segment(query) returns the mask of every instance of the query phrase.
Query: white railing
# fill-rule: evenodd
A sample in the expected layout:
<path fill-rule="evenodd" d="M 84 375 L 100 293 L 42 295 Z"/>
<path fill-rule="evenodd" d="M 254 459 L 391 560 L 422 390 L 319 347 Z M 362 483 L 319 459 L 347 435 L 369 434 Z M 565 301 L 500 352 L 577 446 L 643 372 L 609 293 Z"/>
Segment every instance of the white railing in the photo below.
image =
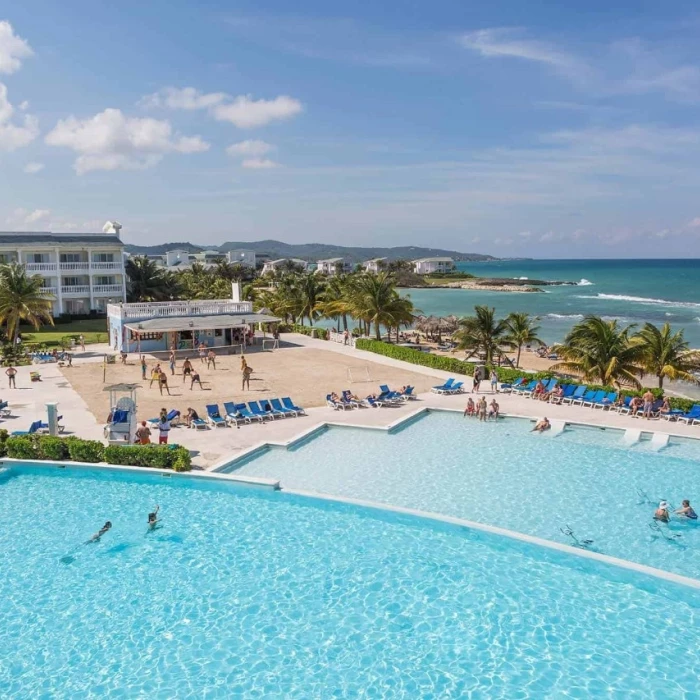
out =
<path fill-rule="evenodd" d="M 25 268 L 27 272 L 32 273 L 55 272 L 57 269 L 57 263 L 25 263 Z"/>
<path fill-rule="evenodd" d="M 72 294 L 85 295 L 89 295 L 90 289 L 89 285 L 71 285 L 67 286 L 61 286 L 61 292 L 63 295 Z"/>
<path fill-rule="evenodd" d="M 134 303 L 121 305 L 109 304 L 107 310 L 109 315 L 119 317 L 123 319 L 140 320 L 155 318 L 187 316 L 204 316 L 209 315 L 253 313 L 252 302 L 234 302 L 230 300 L 205 300 L 203 301 L 178 301 L 166 302 Z"/>
<path fill-rule="evenodd" d="M 122 284 L 111 284 L 107 285 L 93 285 L 93 294 L 117 294 L 121 295 L 123 291 Z"/>
<path fill-rule="evenodd" d="M 57 296 L 57 288 L 55 287 L 42 287 L 41 290 L 42 295 L 49 296 Z"/>
<path fill-rule="evenodd" d="M 91 262 L 91 270 L 100 270 L 98 271 L 106 270 L 123 271 L 123 264 L 119 262 Z"/>
<path fill-rule="evenodd" d="M 86 261 L 72 262 L 64 262 L 60 263 L 60 267 L 61 271 L 67 271 L 88 270 L 90 266 L 89 261 L 85 260 Z"/>

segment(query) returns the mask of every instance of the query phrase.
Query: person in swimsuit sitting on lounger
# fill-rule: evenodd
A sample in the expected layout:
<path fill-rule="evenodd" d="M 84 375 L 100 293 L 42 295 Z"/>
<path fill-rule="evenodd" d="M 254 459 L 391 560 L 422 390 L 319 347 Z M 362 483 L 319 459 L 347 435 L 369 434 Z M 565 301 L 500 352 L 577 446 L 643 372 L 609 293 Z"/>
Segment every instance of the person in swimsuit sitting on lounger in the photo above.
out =
<path fill-rule="evenodd" d="M 532 432 L 538 432 L 542 433 L 551 428 L 551 425 L 547 417 L 544 417 L 543 419 L 537 422 L 535 426 L 532 430 Z"/>

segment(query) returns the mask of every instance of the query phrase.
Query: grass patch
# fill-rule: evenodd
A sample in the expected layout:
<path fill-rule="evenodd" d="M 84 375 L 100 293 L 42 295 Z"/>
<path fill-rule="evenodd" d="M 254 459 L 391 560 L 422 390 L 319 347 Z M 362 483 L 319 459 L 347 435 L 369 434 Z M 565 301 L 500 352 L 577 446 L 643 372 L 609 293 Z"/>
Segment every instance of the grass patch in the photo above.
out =
<path fill-rule="evenodd" d="M 76 321 L 69 323 L 60 323 L 54 326 L 47 325 L 43 326 L 37 331 L 30 326 L 20 326 L 20 332 L 25 343 L 39 343 L 49 346 L 65 344 L 69 345 L 69 338 L 83 335 L 87 344 L 102 342 L 108 342 L 107 319 L 89 319 Z"/>

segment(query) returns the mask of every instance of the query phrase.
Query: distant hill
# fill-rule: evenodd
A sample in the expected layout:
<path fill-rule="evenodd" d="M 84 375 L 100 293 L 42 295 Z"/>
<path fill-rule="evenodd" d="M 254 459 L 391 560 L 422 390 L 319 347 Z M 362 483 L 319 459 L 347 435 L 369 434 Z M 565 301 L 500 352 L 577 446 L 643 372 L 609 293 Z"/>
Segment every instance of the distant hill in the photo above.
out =
<path fill-rule="evenodd" d="M 425 257 L 450 257 L 457 261 L 474 261 L 497 260 L 492 256 L 475 253 L 464 253 L 451 250 L 410 246 L 387 248 L 346 247 L 329 244 L 316 243 L 302 244 L 290 244 L 273 240 L 250 242 L 227 242 L 218 246 L 203 246 L 180 242 L 149 246 L 125 245 L 127 252 L 137 255 L 153 255 L 162 254 L 169 250 L 180 249 L 190 252 L 200 252 L 204 250 L 217 250 L 223 253 L 236 249 L 254 250 L 259 257 L 272 259 L 283 258 L 297 258 L 309 261 L 338 257 L 342 257 L 353 263 L 358 263 L 369 259 L 385 257 L 391 260 L 398 259 L 413 259 Z"/>

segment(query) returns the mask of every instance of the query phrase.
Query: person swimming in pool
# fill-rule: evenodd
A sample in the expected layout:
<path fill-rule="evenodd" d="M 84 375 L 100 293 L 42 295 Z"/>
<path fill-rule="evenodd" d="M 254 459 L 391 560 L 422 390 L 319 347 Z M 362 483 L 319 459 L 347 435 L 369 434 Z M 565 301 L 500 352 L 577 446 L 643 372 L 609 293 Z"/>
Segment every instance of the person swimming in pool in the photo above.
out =
<path fill-rule="evenodd" d="M 155 510 L 148 514 L 148 525 L 149 531 L 155 530 L 159 522 L 160 522 L 157 517 L 159 511 L 159 507 L 160 506 L 156 505 Z"/>
<path fill-rule="evenodd" d="M 698 518 L 697 514 L 691 506 L 689 500 L 686 499 L 682 501 L 682 507 L 676 510 L 675 509 L 675 514 L 693 520 L 697 520 Z"/>
<path fill-rule="evenodd" d="M 660 501 L 659 505 L 654 514 L 654 520 L 661 522 L 668 523 L 670 519 L 669 510 L 669 504 L 665 501 Z"/>
<path fill-rule="evenodd" d="M 90 543 L 99 542 L 102 536 L 111 529 L 112 525 L 110 521 L 106 521 L 102 528 L 89 539 L 86 543 Z"/>

